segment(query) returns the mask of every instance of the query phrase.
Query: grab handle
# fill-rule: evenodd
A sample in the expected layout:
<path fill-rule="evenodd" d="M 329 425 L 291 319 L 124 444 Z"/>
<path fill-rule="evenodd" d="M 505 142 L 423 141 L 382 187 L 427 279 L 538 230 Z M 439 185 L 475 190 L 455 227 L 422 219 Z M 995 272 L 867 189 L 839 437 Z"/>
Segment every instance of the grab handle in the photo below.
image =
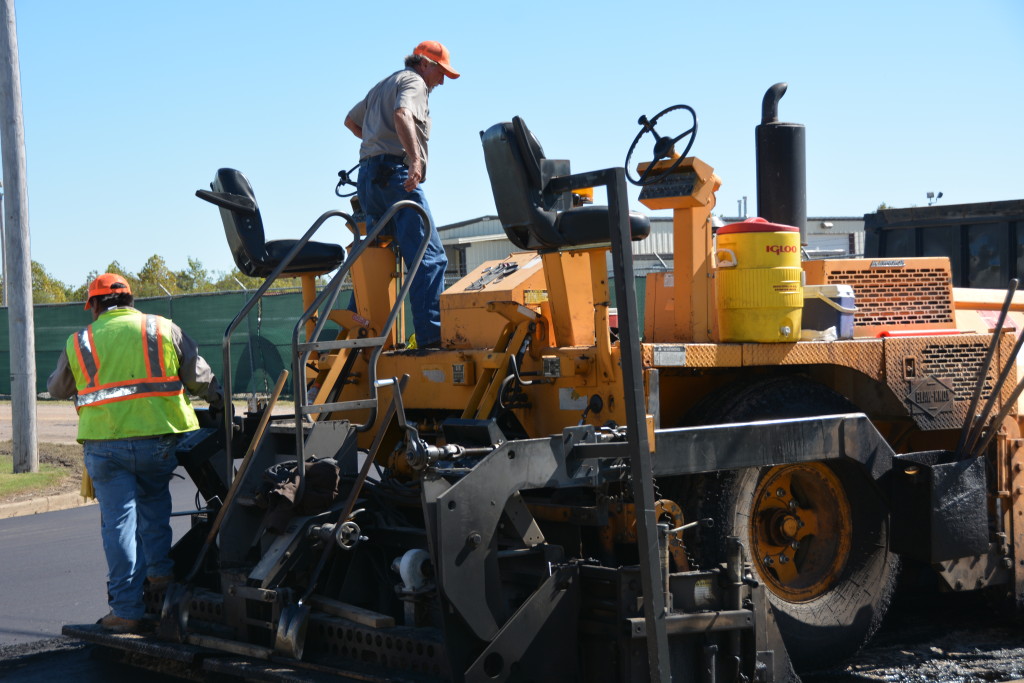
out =
<path fill-rule="evenodd" d="M 717 264 L 718 268 L 733 268 L 738 265 L 738 261 L 734 251 L 726 248 L 721 248 L 717 250 L 716 255 Z M 721 254 L 728 254 L 732 259 L 723 259 Z"/>
<path fill-rule="evenodd" d="M 834 301 L 820 292 L 818 292 L 817 297 L 836 310 L 842 313 L 846 313 L 851 314 L 856 313 L 858 309 L 855 307 L 846 307 Z"/>

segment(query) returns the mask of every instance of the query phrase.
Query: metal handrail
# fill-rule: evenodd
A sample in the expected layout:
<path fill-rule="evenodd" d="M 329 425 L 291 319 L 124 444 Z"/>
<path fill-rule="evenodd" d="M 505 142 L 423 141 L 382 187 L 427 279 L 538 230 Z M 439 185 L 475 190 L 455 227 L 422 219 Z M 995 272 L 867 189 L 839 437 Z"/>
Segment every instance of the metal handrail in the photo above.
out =
<path fill-rule="evenodd" d="M 397 297 L 396 302 L 378 335 L 379 339 L 386 339 L 394 325 L 427 248 L 434 229 L 430 216 L 420 204 L 410 200 L 402 200 L 392 205 L 365 235 L 357 238 L 345 261 L 331 280 L 302 314 L 294 327 L 292 336 L 293 358 L 293 385 L 295 413 L 295 426 L 298 485 L 295 501 L 300 501 L 304 493 L 305 469 L 304 433 L 302 427 L 302 419 L 307 402 L 304 367 L 328 320 L 328 315 L 319 315 L 313 331 L 304 344 L 300 345 L 299 336 L 307 321 L 322 308 L 327 311 L 332 309 L 340 291 L 340 286 L 351 267 L 391 220 L 398 211 L 408 209 L 418 212 L 427 226 Z M 365 424 L 352 424 L 357 431 L 368 431 L 376 420 L 378 408 L 377 361 L 383 350 L 383 344 L 374 345 L 368 364 L 368 381 L 371 391 L 369 416 Z"/>
<path fill-rule="evenodd" d="M 224 367 L 222 381 L 225 403 L 224 417 L 226 460 L 225 481 L 229 485 L 233 477 L 232 426 L 232 411 L 229 406 L 232 399 L 231 356 L 230 344 L 232 334 L 258 302 L 291 263 L 301 250 L 310 240 L 313 234 L 331 217 L 341 217 L 354 226 L 354 219 L 349 214 L 336 210 L 331 210 L 320 216 L 271 272 L 262 284 L 248 300 L 226 329 L 222 344 L 222 356 Z"/>

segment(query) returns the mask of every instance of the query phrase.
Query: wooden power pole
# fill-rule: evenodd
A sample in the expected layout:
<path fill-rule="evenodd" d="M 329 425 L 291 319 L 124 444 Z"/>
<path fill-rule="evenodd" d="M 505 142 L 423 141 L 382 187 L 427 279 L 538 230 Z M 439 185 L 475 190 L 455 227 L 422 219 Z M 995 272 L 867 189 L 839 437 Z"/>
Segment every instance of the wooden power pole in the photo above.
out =
<path fill-rule="evenodd" d="M 4 276 L 8 297 L 12 409 L 13 469 L 14 473 L 38 471 L 38 458 L 36 412 L 36 379 L 30 247 L 26 174 L 26 161 L 14 0 L 0 0 L 0 147 L 5 194 L 4 209 L 6 228 L 6 260 Z"/>

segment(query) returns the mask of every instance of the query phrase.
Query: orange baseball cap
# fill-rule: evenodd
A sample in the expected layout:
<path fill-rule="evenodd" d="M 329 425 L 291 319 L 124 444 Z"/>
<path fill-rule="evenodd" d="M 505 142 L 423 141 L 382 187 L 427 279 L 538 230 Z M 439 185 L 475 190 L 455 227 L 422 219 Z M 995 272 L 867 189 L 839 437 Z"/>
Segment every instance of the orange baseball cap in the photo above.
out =
<path fill-rule="evenodd" d="M 89 301 L 92 297 L 116 293 L 123 294 L 131 294 L 130 285 L 124 277 L 114 273 L 104 273 L 93 280 L 90 284 L 88 290 L 88 296 L 84 308 L 89 309 Z"/>
<path fill-rule="evenodd" d="M 414 49 L 413 54 L 425 57 L 437 63 L 444 71 L 446 76 L 452 79 L 456 79 L 460 77 L 460 73 L 453 69 L 450 62 L 450 54 L 448 49 L 443 45 L 436 41 L 423 41 Z"/>

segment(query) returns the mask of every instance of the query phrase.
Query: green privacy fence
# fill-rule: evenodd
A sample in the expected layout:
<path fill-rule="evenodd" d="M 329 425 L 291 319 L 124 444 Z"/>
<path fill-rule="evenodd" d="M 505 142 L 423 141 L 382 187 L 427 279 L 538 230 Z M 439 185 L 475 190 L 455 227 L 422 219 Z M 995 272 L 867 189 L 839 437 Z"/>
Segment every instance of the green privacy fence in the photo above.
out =
<path fill-rule="evenodd" d="M 295 323 L 302 311 L 301 293 L 296 290 L 268 294 L 239 326 L 232 337 L 231 357 L 233 367 L 232 384 L 235 393 L 269 392 L 282 368 L 290 365 L 291 338 Z M 135 300 L 135 307 L 144 312 L 157 314 L 170 318 L 199 344 L 201 353 L 218 376 L 223 376 L 222 343 L 227 326 L 244 305 L 252 292 L 237 291 Z M 91 314 L 84 310 L 81 303 L 38 305 L 34 306 L 35 354 L 38 392 L 46 392 L 46 379 L 54 368 L 68 337 L 91 322 Z M 0 394 L 10 395 L 11 377 L 8 308 L 0 308 Z M 350 292 L 342 291 L 336 306 L 347 307 Z"/>
<path fill-rule="evenodd" d="M 302 311 L 301 294 L 298 290 L 269 293 L 239 326 L 232 337 L 231 357 L 233 366 L 232 387 L 236 395 L 250 392 L 269 393 L 281 369 L 290 366 L 291 338 L 295 323 Z M 222 344 L 225 329 L 253 292 L 237 291 L 142 299 L 137 299 L 135 305 L 139 310 L 170 318 L 199 344 L 201 353 L 219 377 L 223 376 Z M 38 392 L 46 392 L 46 379 L 54 368 L 68 337 L 91 322 L 91 314 L 84 310 L 81 303 L 67 304 L 43 304 L 34 306 L 35 352 Z M 0 395 L 10 395 L 11 379 L 8 308 L 0 308 Z M 636 280 L 639 327 L 643 331 L 644 317 L 645 280 L 639 276 Z M 351 291 L 341 291 L 336 308 L 347 308 Z M 609 278 L 612 306 L 616 306 L 614 280 Z"/>

